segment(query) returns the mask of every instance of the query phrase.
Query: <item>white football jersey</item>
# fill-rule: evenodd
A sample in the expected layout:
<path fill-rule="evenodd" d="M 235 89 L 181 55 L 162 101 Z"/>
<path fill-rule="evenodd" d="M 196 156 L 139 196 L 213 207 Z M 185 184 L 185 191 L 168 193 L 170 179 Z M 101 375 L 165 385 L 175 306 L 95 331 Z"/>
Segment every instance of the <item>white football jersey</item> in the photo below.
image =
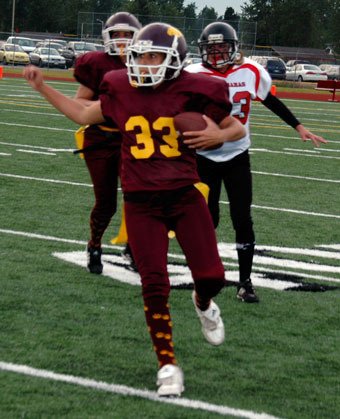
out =
<path fill-rule="evenodd" d="M 271 89 L 271 78 L 269 74 L 263 66 L 252 60 L 245 57 L 244 62 L 240 65 L 234 64 L 227 72 L 223 74 L 210 68 L 206 68 L 200 63 L 190 65 L 184 68 L 187 71 L 193 73 L 202 73 L 211 76 L 225 79 L 226 84 L 229 90 L 229 98 L 232 105 L 231 115 L 237 118 L 241 123 L 245 125 L 247 133 L 244 137 L 237 141 L 231 142 L 226 142 L 218 149 L 206 151 L 199 151 L 198 153 L 214 161 L 218 162 L 227 161 L 232 159 L 246 150 L 250 147 L 251 143 L 250 139 L 249 122 L 252 100 L 264 100 L 267 96 Z"/>

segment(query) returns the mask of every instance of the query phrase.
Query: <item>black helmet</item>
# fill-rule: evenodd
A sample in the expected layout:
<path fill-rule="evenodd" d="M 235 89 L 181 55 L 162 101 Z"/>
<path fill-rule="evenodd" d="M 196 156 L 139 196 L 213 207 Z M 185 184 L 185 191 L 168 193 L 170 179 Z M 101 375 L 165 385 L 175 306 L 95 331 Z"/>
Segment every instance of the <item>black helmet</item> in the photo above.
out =
<path fill-rule="evenodd" d="M 105 24 L 102 33 L 104 43 L 105 51 L 106 52 L 111 55 L 126 55 L 126 48 L 131 44 L 134 33 L 140 29 L 141 29 L 142 25 L 134 15 L 126 12 L 117 12 L 108 19 Z M 131 32 L 131 37 L 125 38 L 116 38 L 112 39 L 112 33 L 121 31 L 126 32 Z"/>
<path fill-rule="evenodd" d="M 165 80 L 169 80 L 177 77 L 180 73 L 183 67 L 183 63 L 186 57 L 187 51 L 187 45 L 183 34 L 176 28 L 167 24 L 158 22 L 149 24 L 142 29 L 135 35 L 132 44 L 128 47 L 127 64 L 128 72 L 130 83 L 136 86 L 149 86 L 156 85 Z M 161 64 L 156 66 L 149 66 L 138 64 L 138 56 L 149 52 L 159 52 L 165 54 L 165 59 Z M 147 77 L 145 74 L 145 68 L 148 68 Z M 151 70 L 156 68 L 157 71 L 153 74 Z"/>
<path fill-rule="evenodd" d="M 203 63 L 211 67 L 216 68 L 222 67 L 227 64 L 233 64 L 237 56 L 238 48 L 238 38 L 236 32 L 232 26 L 223 22 L 214 22 L 205 27 L 198 41 L 199 48 L 202 60 Z M 219 48 L 215 48 L 216 44 Z"/>

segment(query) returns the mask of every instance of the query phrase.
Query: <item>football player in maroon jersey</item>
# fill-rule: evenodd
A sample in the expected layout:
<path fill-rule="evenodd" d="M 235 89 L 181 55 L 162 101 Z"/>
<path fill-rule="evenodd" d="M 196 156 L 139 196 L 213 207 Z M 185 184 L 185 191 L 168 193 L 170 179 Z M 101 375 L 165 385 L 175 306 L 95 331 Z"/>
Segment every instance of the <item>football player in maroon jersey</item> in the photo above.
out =
<path fill-rule="evenodd" d="M 90 239 L 87 246 L 88 270 L 92 273 L 101 274 L 103 269 L 101 258 L 102 251 L 101 246 L 102 237 L 112 217 L 116 211 L 117 203 L 117 194 L 121 141 L 121 136 L 117 128 L 108 126 L 105 122 L 86 127 L 84 133 L 84 143 L 81 150 L 84 154 L 84 158 L 92 180 L 95 199 L 95 203 L 90 215 Z M 81 103 L 88 104 L 99 98 L 99 88 L 104 76 L 108 71 L 121 69 L 125 68 L 127 46 L 131 44 L 133 36 L 142 26 L 134 15 L 124 12 L 117 12 L 107 20 L 102 32 L 105 52 L 99 51 L 89 52 L 77 58 L 73 75 L 80 84 L 76 94 L 75 99 Z"/>
<path fill-rule="evenodd" d="M 232 114 L 242 122 L 247 130 L 246 135 L 236 143 L 227 142 L 217 149 L 198 152 L 198 170 L 201 180 L 209 186 L 209 192 L 208 203 L 215 227 L 219 225 L 219 200 L 223 182 L 229 199 L 230 213 L 235 233 L 239 267 L 239 282 L 237 286 L 237 297 L 244 302 L 251 303 L 259 301 L 251 280 L 251 275 L 255 243 L 255 237 L 251 214 L 252 192 L 252 182 L 249 155 L 250 139 L 249 122 L 252 100 L 259 100 L 286 123 L 296 129 L 303 141 L 310 139 L 316 147 L 328 141 L 307 130 L 278 98 L 270 93 L 271 87 L 271 79 L 268 73 L 260 64 L 243 56 L 238 51 L 238 40 L 236 32 L 230 25 L 223 22 L 213 22 L 204 28 L 199 40 L 199 46 L 202 59 L 202 63 L 193 64 L 185 68 L 191 73 L 203 73 L 209 79 L 213 77 L 224 81 L 226 86 L 229 90 L 229 97 L 232 104 Z"/>
<path fill-rule="evenodd" d="M 100 101 L 87 107 L 68 98 L 43 82 L 41 70 L 31 66 L 25 68 L 24 75 L 30 84 L 53 105 L 76 123 L 87 124 L 114 122 L 123 136 L 121 176 L 128 237 L 141 278 L 145 317 L 159 364 L 157 376 L 158 394 L 162 396 L 180 395 L 184 389 L 183 373 L 176 360 L 172 335 L 172 325 L 168 302 L 170 287 L 167 269 L 168 231 L 173 229 L 184 253 L 194 281 L 193 303 L 201 324 L 204 337 L 211 345 L 220 345 L 224 340 L 224 328 L 219 308 L 213 300 L 225 284 L 224 268 L 218 253 L 216 238 L 211 217 L 203 195 L 193 186 L 199 180 L 196 168 L 196 149 L 204 149 L 230 141 L 235 142 L 246 134 L 242 124 L 230 115 L 230 106 L 224 81 L 197 74 L 190 74 L 182 70 L 186 54 L 186 42 L 180 31 L 165 23 L 152 23 L 141 29 L 128 49 L 127 70 L 114 71 L 107 73 L 101 86 Z M 203 113 L 208 126 L 205 130 L 186 132 L 182 138 L 175 130 L 173 117 L 185 110 Z"/>

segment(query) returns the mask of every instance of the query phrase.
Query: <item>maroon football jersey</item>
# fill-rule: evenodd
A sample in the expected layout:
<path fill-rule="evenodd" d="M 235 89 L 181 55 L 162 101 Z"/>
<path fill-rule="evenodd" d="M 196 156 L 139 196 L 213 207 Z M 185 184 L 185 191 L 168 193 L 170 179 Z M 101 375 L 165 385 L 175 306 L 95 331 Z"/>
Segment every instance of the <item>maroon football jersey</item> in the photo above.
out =
<path fill-rule="evenodd" d="M 185 146 L 174 126 L 173 117 L 184 111 L 194 111 L 206 114 L 218 123 L 230 114 L 231 108 L 225 83 L 221 80 L 216 78 L 208 78 L 204 75 L 182 72 L 179 77 L 173 80 L 164 82 L 156 88 L 148 87 L 133 88 L 129 83 L 126 70 L 107 72 L 101 87 L 102 93 L 100 97 L 103 114 L 108 121 L 114 121 L 123 135 L 121 179 L 124 192 L 163 190 L 169 190 L 189 185 L 198 182 L 199 178 L 196 169 L 196 151 Z"/>
<path fill-rule="evenodd" d="M 99 87 L 106 73 L 112 70 L 117 70 L 125 68 L 125 64 L 117 56 L 113 56 L 101 51 L 92 51 L 79 56 L 76 61 L 74 72 L 74 76 L 77 81 L 90 89 L 95 93 L 94 100 L 98 99 L 99 95 Z"/>
<path fill-rule="evenodd" d="M 101 51 L 92 51 L 94 52 L 89 52 L 82 55 L 77 58 L 74 72 L 74 76 L 78 82 L 92 90 L 94 94 L 93 100 L 97 100 L 99 96 L 99 87 L 106 73 L 112 70 L 119 70 L 125 68 L 125 65 L 118 56 L 113 56 Z M 113 139 L 109 141 L 108 132 L 101 130 L 98 126 L 94 125 L 86 128 L 85 135 L 85 141 L 84 146 L 86 147 L 94 145 L 100 141 L 104 141 L 108 142 L 108 147 L 113 148 L 119 148 L 121 144 L 121 136 L 115 135 Z M 102 125 L 107 126 L 107 123 Z"/>

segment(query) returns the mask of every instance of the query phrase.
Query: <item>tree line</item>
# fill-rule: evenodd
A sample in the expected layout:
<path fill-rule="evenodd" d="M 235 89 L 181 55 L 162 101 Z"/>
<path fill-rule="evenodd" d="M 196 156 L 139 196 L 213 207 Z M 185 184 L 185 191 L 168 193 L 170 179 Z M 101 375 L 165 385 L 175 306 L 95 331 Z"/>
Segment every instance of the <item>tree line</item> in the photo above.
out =
<path fill-rule="evenodd" d="M 184 5 L 184 0 L 37 0 L 0 0 L 0 32 L 10 32 L 12 28 L 12 21 L 13 1 L 15 1 L 15 17 L 14 28 L 15 32 L 29 31 L 34 32 L 44 32 L 70 34 L 79 35 L 78 18 L 79 12 L 98 13 L 108 16 L 118 11 L 128 11 L 138 16 L 143 24 L 148 23 L 149 19 L 165 21 L 166 17 L 186 19 L 187 23 L 184 27 L 185 35 L 192 30 L 199 30 L 199 22 L 207 22 L 222 19 L 237 25 L 237 22 L 256 22 L 256 38 L 254 43 L 258 45 L 268 45 L 319 48 L 331 47 L 335 52 L 340 53 L 340 0 L 246 0 L 239 15 L 232 7 L 226 7 L 224 15 L 220 16 L 213 7 L 205 6 L 202 10 L 198 10 L 194 2 Z"/>

